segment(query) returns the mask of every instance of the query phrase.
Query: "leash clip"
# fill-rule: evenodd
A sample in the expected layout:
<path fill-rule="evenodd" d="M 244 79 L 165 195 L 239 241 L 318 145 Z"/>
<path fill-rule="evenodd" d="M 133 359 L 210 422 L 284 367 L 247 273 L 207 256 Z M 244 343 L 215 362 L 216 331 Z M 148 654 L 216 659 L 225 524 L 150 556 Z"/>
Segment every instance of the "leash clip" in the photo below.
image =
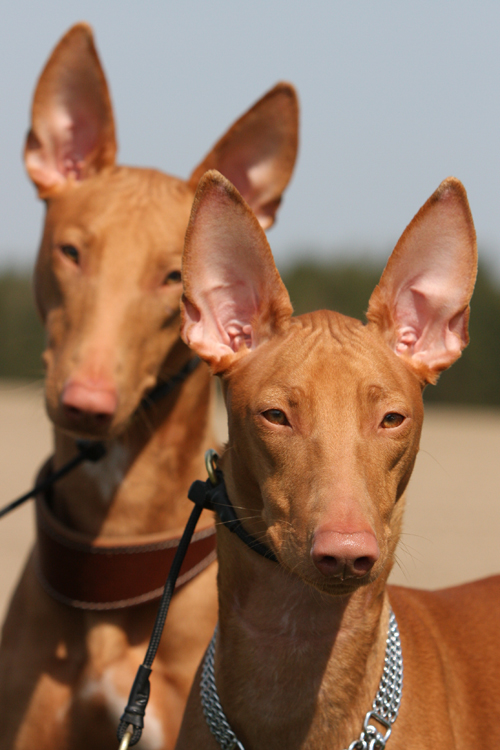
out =
<path fill-rule="evenodd" d="M 132 736 L 133 736 L 134 728 L 132 724 L 129 724 L 126 729 L 121 741 L 119 748 L 119 750 L 128 750 Z"/>
<path fill-rule="evenodd" d="M 368 746 L 369 750 L 385 750 L 386 744 L 392 732 L 392 727 L 390 722 L 375 711 L 372 710 L 366 714 L 363 726 L 364 739 L 369 742 Z M 381 734 L 374 725 L 369 723 L 373 719 L 385 729 L 385 735 Z"/>
<path fill-rule="evenodd" d="M 219 457 L 216 451 L 212 449 L 208 449 L 205 453 L 205 464 L 208 476 L 211 483 L 214 486 L 218 484 L 218 480 L 216 475 L 217 463 Z"/>
<path fill-rule="evenodd" d="M 217 453 L 212 449 L 208 449 L 205 454 L 205 464 L 208 476 L 208 479 L 204 481 L 200 480 L 195 480 L 189 489 L 188 494 L 188 498 L 196 505 L 207 510 L 216 510 L 212 501 L 212 490 L 220 484 L 222 475 L 220 471 L 216 469 L 216 463 L 219 457 Z"/>

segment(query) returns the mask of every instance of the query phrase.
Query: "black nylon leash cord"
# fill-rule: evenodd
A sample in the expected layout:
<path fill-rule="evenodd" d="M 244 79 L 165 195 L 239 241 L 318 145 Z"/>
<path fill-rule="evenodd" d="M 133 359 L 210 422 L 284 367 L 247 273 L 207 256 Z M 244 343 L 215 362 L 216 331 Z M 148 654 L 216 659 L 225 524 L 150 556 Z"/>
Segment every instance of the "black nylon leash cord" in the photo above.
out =
<path fill-rule="evenodd" d="M 51 474 L 25 494 L 10 503 L 0 510 L 0 519 L 37 494 L 44 492 L 48 489 L 57 481 L 63 477 L 85 460 L 96 462 L 103 458 L 106 453 L 106 446 L 102 441 L 78 440 L 76 442 L 79 453 L 59 470 Z M 182 369 L 167 381 L 156 386 L 141 402 L 141 408 L 149 409 L 174 390 L 177 385 L 185 380 L 198 366 L 201 361 L 197 356 L 190 359 Z"/>
<path fill-rule="evenodd" d="M 149 677 L 152 670 L 152 664 L 156 655 L 161 638 L 166 618 L 181 566 L 192 538 L 196 526 L 204 506 L 196 503 L 188 520 L 172 563 L 159 606 L 149 645 L 143 662 L 139 667 L 129 696 L 128 703 L 118 725 L 117 734 L 118 740 L 122 741 L 128 727 L 132 725 L 133 731 L 128 746 L 133 746 L 140 740 L 144 724 L 144 717 L 150 693 Z"/>
<path fill-rule="evenodd" d="M 175 555 L 162 596 L 149 645 L 143 664 L 139 668 L 129 698 L 129 702 L 120 722 L 117 733 L 120 741 L 128 726 L 133 724 L 134 732 L 129 744 L 133 745 L 137 743 L 142 733 L 144 715 L 150 692 L 149 678 L 152 664 L 157 652 L 168 610 L 180 569 L 196 526 L 204 506 L 196 501 L 190 516 Z M 28 492 L 0 509 L 0 519 L 34 496 L 45 491 L 85 460 L 96 462 L 106 455 L 106 445 L 100 441 L 76 440 L 78 453 L 56 472 L 51 473 Z M 142 408 L 149 409 L 174 390 L 176 386 L 184 381 L 197 368 L 201 361 L 199 357 L 192 357 L 182 369 L 167 381 L 156 386 L 141 402 Z"/>
<path fill-rule="evenodd" d="M 150 693 L 149 679 L 152 669 L 152 664 L 157 652 L 178 575 L 198 520 L 203 509 L 215 510 L 224 525 L 254 551 L 273 562 L 278 562 L 277 558 L 269 548 L 259 542 L 244 530 L 240 521 L 237 517 L 227 495 L 222 472 L 216 468 L 206 482 L 198 480 L 192 483 L 187 496 L 195 505 L 187 523 L 173 561 L 159 606 L 153 630 L 144 661 L 138 669 L 129 697 L 128 704 L 121 718 L 117 731 L 118 740 L 122 742 L 127 731 L 131 739 L 119 748 L 133 746 L 140 740 L 144 724 L 144 717 Z"/>
<path fill-rule="evenodd" d="M 148 394 L 141 400 L 141 407 L 145 409 L 149 409 L 172 392 L 178 384 L 182 383 L 198 366 L 202 362 L 199 357 L 195 356 L 189 360 L 184 367 L 167 381 L 159 384 Z"/>
<path fill-rule="evenodd" d="M 50 474 L 41 482 L 37 484 L 28 492 L 10 503 L 0 510 L 0 519 L 29 499 L 40 493 L 44 492 L 52 486 L 57 481 L 66 475 L 82 462 L 86 460 L 93 462 L 99 461 L 106 453 L 106 448 L 103 442 L 93 441 L 78 440 L 76 443 L 79 453 L 57 471 Z"/>

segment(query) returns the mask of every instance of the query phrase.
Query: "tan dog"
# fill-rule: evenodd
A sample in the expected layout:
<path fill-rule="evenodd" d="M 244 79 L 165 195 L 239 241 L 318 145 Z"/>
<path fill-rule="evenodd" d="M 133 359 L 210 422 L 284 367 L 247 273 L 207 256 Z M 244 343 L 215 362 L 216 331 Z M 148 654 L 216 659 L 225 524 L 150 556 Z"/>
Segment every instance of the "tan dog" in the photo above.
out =
<path fill-rule="evenodd" d="M 165 580 L 168 568 L 155 562 L 158 550 L 170 552 L 169 544 L 179 536 L 191 509 L 186 497 L 191 481 L 205 474 L 204 451 L 213 441 L 211 425 L 213 402 L 209 370 L 203 363 L 190 374 L 184 368 L 193 356 L 179 337 L 180 270 L 184 236 L 197 182 L 206 169 L 216 166 L 238 185 L 266 228 L 272 225 L 281 197 L 292 173 L 297 149 L 298 107 L 293 87 L 280 83 L 235 123 L 186 181 L 152 170 L 116 166 L 115 125 L 106 82 L 88 26 L 78 23 L 59 42 L 41 75 L 34 97 L 32 126 L 26 145 L 26 168 L 48 208 L 35 275 L 35 295 L 47 330 L 46 369 L 46 402 L 55 430 L 55 454 L 51 463 L 57 469 L 76 453 L 74 436 L 106 440 L 108 456 L 98 464 L 85 463 L 57 485 L 49 497 L 38 499 L 39 552 L 30 560 L 14 597 L 4 628 L 0 660 L 0 702 L 3 708 L 0 742 L 1 750 L 114 748 L 116 731 L 138 664 L 142 661 L 156 611 L 159 582 Z M 216 598 L 213 520 L 205 513 L 196 552 L 183 581 L 199 574 L 176 593 L 152 679 L 152 695 L 142 747 L 157 750 L 173 748 L 192 678 L 216 621 Z M 148 406 L 147 395 L 156 385 L 181 372 L 185 379 L 167 396 Z M 126 566 L 108 572 L 118 559 Z"/>
<path fill-rule="evenodd" d="M 382 749 L 392 721 L 379 724 L 371 714 L 363 737 L 363 725 L 381 682 L 390 608 L 394 610 L 401 634 L 404 675 L 400 712 L 387 741 L 388 750 L 450 748 L 477 750 L 496 747 L 500 740 L 500 643 L 500 577 L 435 593 L 386 586 L 402 524 L 404 496 L 418 450 L 423 414 L 422 389 L 458 358 L 467 341 L 468 307 L 476 274 L 476 240 L 464 187 L 455 178 L 446 179 L 404 231 L 370 300 L 367 325 L 327 310 L 291 318 L 292 307 L 259 224 L 236 190 L 215 171 L 200 182 L 187 234 L 183 268 L 184 300 L 182 336 L 222 379 L 229 416 L 229 442 L 220 462 L 229 499 L 245 530 L 276 556 L 277 562 L 263 558 L 221 524 L 218 529 L 220 625 L 215 643 L 215 684 L 224 714 L 239 743 L 223 745 L 251 750 L 366 750 Z M 201 706 L 199 673 L 192 689 L 176 750 L 217 750 L 220 746 L 207 725 Z M 203 688 L 203 699 L 213 706 L 213 689 Z M 228 732 L 215 722 L 225 740 Z"/>

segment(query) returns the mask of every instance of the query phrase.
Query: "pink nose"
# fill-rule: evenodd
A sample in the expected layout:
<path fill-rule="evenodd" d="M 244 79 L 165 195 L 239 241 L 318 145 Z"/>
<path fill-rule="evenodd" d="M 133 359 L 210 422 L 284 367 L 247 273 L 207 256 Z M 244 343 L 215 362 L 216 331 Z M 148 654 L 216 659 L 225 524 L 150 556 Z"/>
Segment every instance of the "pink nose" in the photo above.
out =
<path fill-rule="evenodd" d="M 378 559 L 380 554 L 376 538 L 372 532 L 366 531 L 350 533 L 343 533 L 327 530 L 318 530 L 314 536 L 311 552 L 312 561 L 316 567 L 325 577 L 337 577 L 343 580 L 349 578 L 361 578 L 369 572 Z"/>
<path fill-rule="evenodd" d="M 78 421 L 85 417 L 104 422 L 109 421 L 115 413 L 117 408 L 117 394 L 115 389 L 106 383 L 91 382 L 87 383 L 69 380 L 65 385 L 62 396 L 62 404 L 68 417 L 74 421 Z"/>

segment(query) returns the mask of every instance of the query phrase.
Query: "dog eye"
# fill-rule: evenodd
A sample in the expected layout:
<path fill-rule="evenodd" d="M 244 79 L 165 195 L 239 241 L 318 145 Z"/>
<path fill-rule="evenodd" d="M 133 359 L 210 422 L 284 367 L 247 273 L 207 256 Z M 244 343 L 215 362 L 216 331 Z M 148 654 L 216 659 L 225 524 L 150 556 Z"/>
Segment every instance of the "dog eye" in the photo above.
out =
<path fill-rule="evenodd" d="M 79 261 L 79 253 L 77 249 L 72 245 L 60 245 L 60 249 L 63 254 L 76 264 L 78 265 Z"/>
<path fill-rule="evenodd" d="M 381 423 L 381 427 L 386 428 L 392 428 L 397 427 L 401 425 L 406 418 L 402 415 L 397 413 L 387 413 L 384 417 Z"/>
<path fill-rule="evenodd" d="M 173 285 L 181 282 L 181 273 L 179 270 L 175 270 L 173 271 L 172 271 L 166 276 L 164 281 L 164 285 Z"/>
<path fill-rule="evenodd" d="M 263 412 L 262 414 L 266 420 L 273 424 L 282 425 L 288 425 L 289 423 L 286 416 L 282 410 L 276 409 L 270 409 Z"/>

